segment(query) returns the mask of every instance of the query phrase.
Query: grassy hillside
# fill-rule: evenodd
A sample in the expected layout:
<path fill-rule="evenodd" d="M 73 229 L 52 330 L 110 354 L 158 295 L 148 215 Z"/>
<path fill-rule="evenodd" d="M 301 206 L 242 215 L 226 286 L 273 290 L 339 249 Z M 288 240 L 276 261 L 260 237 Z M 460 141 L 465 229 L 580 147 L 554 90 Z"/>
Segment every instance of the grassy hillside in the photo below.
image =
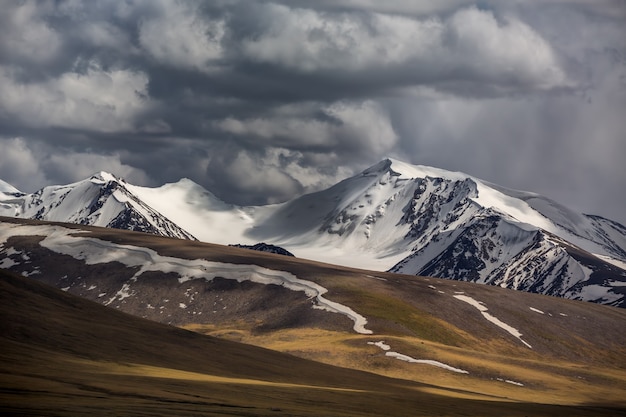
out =
<path fill-rule="evenodd" d="M 0 410 L 13 415 L 513 415 L 626 415 L 626 310 L 518 292 L 476 284 L 357 270 L 240 249 L 89 227 L 87 237 L 154 249 L 162 256 L 256 265 L 289 272 L 328 288 L 327 299 L 349 306 L 367 318 L 372 335 L 354 333 L 351 321 L 342 315 L 313 309 L 305 295 L 281 287 L 222 279 L 179 282 L 174 273 L 149 272 L 133 283 L 138 294 L 106 307 L 74 296 L 79 295 L 101 301 L 91 287 L 121 286 L 135 271 L 115 262 L 91 265 L 39 246 L 44 236 L 13 236 L 0 247 L 0 258 L 14 260 L 12 270 L 32 276 L 26 279 L 0 269 Z M 492 316 L 522 332 L 519 339 L 490 322 L 477 308 L 454 296 L 464 296 L 483 302 Z M 386 355 L 379 342 L 394 351 L 421 360 L 435 361 L 466 372 L 461 373 L 423 363 L 409 363 Z M 157 308 L 147 309 L 145 299 L 148 295 Z M 36 281 L 40 280 L 67 290 L 63 292 Z M 161 311 L 156 302 L 171 298 Z M 156 311 L 149 321 L 138 317 Z M 226 308 L 215 311 L 217 299 Z M 159 319 L 176 327 L 155 323 Z M 185 309 L 177 307 L 182 302 L 189 304 Z"/>
<path fill-rule="evenodd" d="M 619 409 L 589 406 L 566 407 L 512 402 L 504 399 L 439 388 L 326 365 L 263 349 L 209 337 L 133 317 L 47 287 L 30 279 L 19 277 L 0 271 L 0 308 L 2 320 L 0 352 L 0 410 L 6 415 L 84 416 L 89 415 L 150 415 L 155 416 L 188 415 L 274 416 L 279 415 L 311 416 L 388 415 L 614 415 Z"/>

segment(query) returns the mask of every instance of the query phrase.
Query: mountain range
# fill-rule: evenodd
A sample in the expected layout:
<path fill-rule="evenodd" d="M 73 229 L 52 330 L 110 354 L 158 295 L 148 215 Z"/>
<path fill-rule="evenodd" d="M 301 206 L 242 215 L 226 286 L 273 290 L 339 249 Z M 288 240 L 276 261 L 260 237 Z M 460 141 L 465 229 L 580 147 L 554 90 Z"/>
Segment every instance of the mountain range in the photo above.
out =
<path fill-rule="evenodd" d="M 239 206 L 226 203 L 188 178 L 156 188 L 135 186 L 104 171 L 76 183 L 46 187 L 32 194 L 23 193 L 5 182 L 0 182 L 0 216 L 55 221 L 139 231 L 163 236 L 214 243 L 252 246 L 260 242 L 284 249 L 299 257 L 351 267 L 474 282 L 626 308 L 626 227 L 614 221 L 597 216 L 578 213 L 538 194 L 507 189 L 465 174 L 387 159 L 322 191 L 301 196 L 280 204 L 261 206 Z"/>

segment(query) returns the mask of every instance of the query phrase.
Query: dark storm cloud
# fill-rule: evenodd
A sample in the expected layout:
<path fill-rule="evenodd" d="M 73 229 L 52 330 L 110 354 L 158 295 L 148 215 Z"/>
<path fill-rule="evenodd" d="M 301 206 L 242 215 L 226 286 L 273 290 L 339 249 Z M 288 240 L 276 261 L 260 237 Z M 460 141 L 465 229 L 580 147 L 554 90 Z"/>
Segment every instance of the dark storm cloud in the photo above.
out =
<path fill-rule="evenodd" d="M 619 1 L 483 1 L 478 4 L 463 0 L 421 2 L 356 0 L 330 1 L 134 1 L 11 1 L 4 4 L 0 19 L 0 177 L 29 192 L 46 184 L 78 180 L 101 168 L 149 186 L 189 176 L 226 200 L 242 204 L 274 202 L 329 185 L 389 155 L 414 162 L 463 171 L 503 185 L 541 192 L 577 209 L 607 215 L 626 223 L 624 198 L 613 190 L 626 188 L 626 173 L 619 157 L 626 154 L 622 113 L 626 110 L 624 3 Z"/>

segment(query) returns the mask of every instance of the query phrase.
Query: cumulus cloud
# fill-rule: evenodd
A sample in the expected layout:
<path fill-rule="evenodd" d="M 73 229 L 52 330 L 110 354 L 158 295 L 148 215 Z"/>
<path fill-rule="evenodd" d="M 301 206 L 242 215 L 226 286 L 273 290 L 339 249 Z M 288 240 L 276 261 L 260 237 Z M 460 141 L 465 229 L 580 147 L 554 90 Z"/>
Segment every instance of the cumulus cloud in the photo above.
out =
<path fill-rule="evenodd" d="M 206 169 L 210 189 L 217 195 L 235 204 L 271 204 L 284 201 L 294 195 L 316 191 L 333 185 L 352 174 L 352 170 L 341 165 L 341 157 L 333 153 L 300 152 L 282 148 L 265 148 L 256 150 L 237 148 L 230 146 L 220 150 L 219 154 L 208 158 Z"/>
<path fill-rule="evenodd" d="M 223 53 L 222 41 L 226 30 L 226 22 L 222 19 L 213 19 L 199 14 L 197 7 L 193 7 L 193 3 L 168 2 L 158 2 L 158 14 L 143 20 L 139 22 L 139 41 L 141 46 L 155 59 L 165 64 L 187 68 L 203 70 L 211 67 L 212 63 L 220 59 Z"/>
<path fill-rule="evenodd" d="M 149 182 L 149 176 L 142 170 L 122 163 L 119 154 L 101 155 L 84 152 L 70 152 L 63 154 L 53 154 L 41 162 L 42 169 L 51 177 L 62 179 L 68 182 L 76 181 L 88 177 L 96 172 L 103 171 L 110 172 L 132 183 L 144 184 Z"/>
<path fill-rule="evenodd" d="M 3 5 L 3 11 L 0 15 L 0 24 L 3 28 L 0 38 L 0 58 L 0 62 L 18 62 L 27 64 L 42 65 L 48 62 L 54 58 L 62 46 L 62 40 L 58 33 L 49 23 L 42 19 L 42 15 L 53 11 L 51 4 L 32 1 L 24 1 L 17 7 L 12 7 L 11 2 Z"/>
<path fill-rule="evenodd" d="M 338 102 L 318 109 L 314 106 L 307 105 L 299 106 L 280 107 L 267 117 L 240 120 L 230 117 L 215 123 L 218 128 L 231 134 L 257 138 L 272 146 L 289 146 L 297 151 L 309 149 L 327 152 L 337 148 L 346 148 L 353 149 L 361 155 L 370 154 L 383 154 L 396 144 L 397 136 L 385 111 L 376 102 L 366 101 L 360 103 Z"/>
<path fill-rule="evenodd" d="M 264 7 L 262 20 L 266 27 L 252 39 L 242 39 L 243 54 L 250 59 L 289 68 L 306 73 L 336 71 L 348 72 L 389 71 L 402 73 L 405 84 L 451 84 L 495 85 L 508 91 L 518 89 L 521 85 L 525 88 L 547 89 L 566 86 L 568 82 L 549 43 L 528 25 L 512 16 L 506 16 L 498 20 L 492 11 L 485 11 L 472 7 L 460 10 L 448 17 L 413 18 L 396 15 L 341 13 L 331 15 L 308 9 L 294 9 L 280 5 L 268 5 Z M 283 24 L 274 25 L 278 20 Z"/>
<path fill-rule="evenodd" d="M 617 81 L 626 74 L 623 68 L 615 67 L 590 95 L 563 95 L 535 98 L 529 101 L 506 97 L 484 100 L 450 97 L 428 100 L 407 99 L 393 104 L 397 131 L 402 140 L 400 144 L 411 162 L 453 168 L 508 187 L 537 192 L 584 212 L 604 215 L 624 222 L 624 209 L 621 197 L 612 198 L 612 190 L 622 189 L 626 183 L 626 169 L 621 160 L 626 153 L 626 142 L 623 135 L 623 111 L 626 107 L 626 85 L 616 88 L 624 81 Z"/>
<path fill-rule="evenodd" d="M 446 36 L 450 51 L 444 55 L 456 57 L 464 61 L 465 68 L 460 64 L 456 64 L 469 73 L 498 84 L 506 90 L 519 83 L 531 87 L 542 89 L 567 86 L 566 77 L 560 67 L 552 48 L 539 34 L 526 24 L 513 17 L 504 17 L 500 23 L 492 13 L 481 11 L 474 7 L 456 12 L 449 20 Z"/>
<path fill-rule="evenodd" d="M 207 172 L 212 191 L 220 197 L 231 196 L 231 202 L 236 203 L 248 202 L 254 204 L 263 204 L 280 202 L 292 195 L 302 193 L 302 185 L 278 165 L 269 162 L 264 152 L 256 152 L 243 149 L 224 149 L 218 157 L 210 158 L 207 165 Z"/>
<path fill-rule="evenodd" d="M 43 143 L 29 144 L 24 138 L 2 138 L 2 151 L 0 155 L 0 177 L 24 192 L 33 192 L 45 185 L 53 185 L 49 183 L 53 178 L 59 184 L 71 183 L 86 178 L 99 171 L 111 172 L 131 182 L 140 183 L 149 183 L 149 176 L 142 170 L 122 163 L 120 155 L 116 154 L 105 155 L 86 152 L 75 152 L 67 150 L 58 149 Z"/>
<path fill-rule="evenodd" d="M 6 118 L 18 118 L 24 125 L 44 127 L 84 128 L 107 132 L 132 130 L 134 117 L 148 105 L 146 90 L 148 80 L 144 73 L 127 70 L 104 70 L 95 64 L 90 64 L 85 72 L 67 72 L 59 77 L 38 82 L 21 82 L 9 67 L 0 67 L 0 88 L 3 93 L 0 97 L 0 111 Z"/>
<path fill-rule="evenodd" d="M 465 172 L 505 185 L 541 192 L 580 209 L 623 218 L 623 197 L 596 184 L 623 190 L 626 176 L 617 156 L 623 155 L 626 59 L 625 12 L 622 0 L 572 1 L 548 0 L 504 2 L 491 0 L 400 1 L 346 0 L 200 1 L 132 0 L 120 2 L 10 0 L 3 4 L 0 23 L 0 176 L 22 188 L 72 181 L 102 168 L 149 186 L 188 177 L 210 189 L 225 200 L 241 204 L 273 202 L 325 187 L 388 156 Z"/>
<path fill-rule="evenodd" d="M 24 139 L 18 138 L 0 138 L 2 145 L 2 152 L 0 152 L 0 178 L 24 192 L 32 192 L 46 184 L 48 180 L 47 176 L 41 171 L 38 158 L 29 147 Z"/>

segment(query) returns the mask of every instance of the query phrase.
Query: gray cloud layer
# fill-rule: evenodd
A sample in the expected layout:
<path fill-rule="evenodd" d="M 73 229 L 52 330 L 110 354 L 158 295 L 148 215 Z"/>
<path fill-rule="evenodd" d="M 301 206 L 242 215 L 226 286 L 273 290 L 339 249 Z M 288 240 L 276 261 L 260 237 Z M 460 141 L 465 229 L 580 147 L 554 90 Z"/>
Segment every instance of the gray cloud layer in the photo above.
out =
<path fill-rule="evenodd" d="M 28 192 L 48 184 L 75 181 L 103 168 L 131 181 L 152 186 L 188 176 L 228 201 L 243 204 L 276 202 L 331 184 L 388 156 L 468 173 L 510 187 L 536 191 L 581 211 L 601 214 L 626 223 L 625 121 L 626 107 L 626 7 L 624 1 L 481 1 L 478 6 L 465 0 L 425 2 L 350 0 L 336 1 L 133 1 L 10 1 L 3 4 L 0 25 L 0 177 Z"/>

